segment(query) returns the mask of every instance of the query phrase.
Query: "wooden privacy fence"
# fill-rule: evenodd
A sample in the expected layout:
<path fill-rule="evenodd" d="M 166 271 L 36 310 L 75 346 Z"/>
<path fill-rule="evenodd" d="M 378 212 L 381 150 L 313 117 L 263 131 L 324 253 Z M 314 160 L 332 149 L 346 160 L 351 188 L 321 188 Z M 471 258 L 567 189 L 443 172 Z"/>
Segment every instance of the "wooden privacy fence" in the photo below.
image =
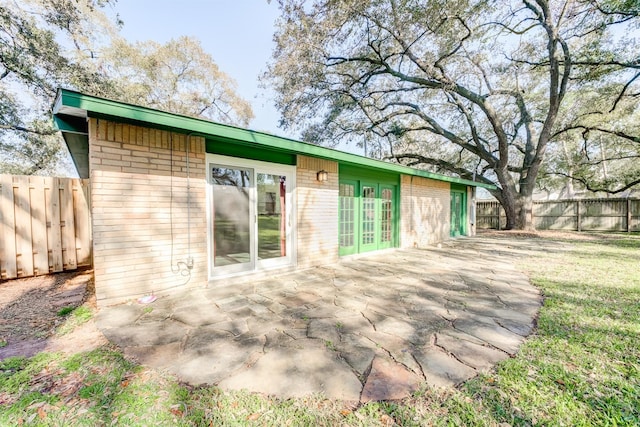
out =
<path fill-rule="evenodd" d="M 8 279 L 31 276 L 76 269 L 78 266 L 91 265 L 91 245 L 88 180 L 48 177 L 0 175 L 0 279 Z"/>
<path fill-rule="evenodd" d="M 640 231 L 640 199 L 615 198 L 594 199 L 545 201 L 535 201 L 533 207 L 534 227 L 539 230 L 605 231 Z M 476 226 L 480 229 L 500 229 L 506 226 L 506 218 L 503 210 L 498 201 L 477 201 Z"/>

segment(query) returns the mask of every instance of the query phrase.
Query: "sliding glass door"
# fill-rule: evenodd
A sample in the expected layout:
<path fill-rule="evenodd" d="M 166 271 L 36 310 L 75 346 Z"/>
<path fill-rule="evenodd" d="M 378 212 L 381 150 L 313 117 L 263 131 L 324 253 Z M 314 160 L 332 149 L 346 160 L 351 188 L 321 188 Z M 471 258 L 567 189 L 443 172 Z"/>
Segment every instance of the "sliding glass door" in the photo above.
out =
<path fill-rule="evenodd" d="M 210 230 L 211 276 L 222 276 L 242 272 L 289 265 L 293 263 L 292 252 L 292 189 L 295 169 L 291 166 L 265 163 L 219 156 L 210 156 L 208 164 L 209 177 L 210 219 Z"/>
<path fill-rule="evenodd" d="M 252 223 L 251 219 L 253 215 L 251 200 L 253 170 L 219 165 L 212 165 L 210 171 L 213 212 L 212 218 L 213 234 L 213 269 L 223 270 L 229 273 L 253 269 L 253 251 L 251 237 Z"/>

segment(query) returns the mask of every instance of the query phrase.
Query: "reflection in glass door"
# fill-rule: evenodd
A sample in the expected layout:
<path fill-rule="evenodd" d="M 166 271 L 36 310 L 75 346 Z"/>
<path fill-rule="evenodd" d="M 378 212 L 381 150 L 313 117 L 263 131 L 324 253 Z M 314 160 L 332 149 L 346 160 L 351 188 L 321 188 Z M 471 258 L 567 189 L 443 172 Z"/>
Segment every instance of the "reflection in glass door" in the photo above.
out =
<path fill-rule="evenodd" d="M 451 190 L 451 204 L 450 202 L 451 215 L 450 236 L 455 237 L 460 236 L 465 234 L 465 223 L 466 219 L 465 214 L 465 192 L 455 191 Z"/>
<path fill-rule="evenodd" d="M 241 272 L 286 266 L 294 263 L 292 244 L 292 188 L 295 184 L 295 168 L 289 165 L 276 165 L 263 162 L 219 156 L 211 156 L 212 162 L 208 164 L 209 175 L 211 208 L 210 219 L 210 251 L 212 259 L 210 266 L 210 277 L 221 277 Z"/>
<path fill-rule="evenodd" d="M 339 254 L 342 256 L 376 250 L 391 248 L 397 245 L 397 214 L 396 195 L 397 187 L 393 184 L 369 182 L 364 182 L 356 180 L 341 180 L 339 184 Z"/>
<path fill-rule="evenodd" d="M 242 271 L 252 268 L 251 231 L 252 226 L 251 217 L 251 205 L 252 169 L 234 168 L 215 165 L 210 167 L 212 189 L 213 215 L 213 262 L 214 268 L 226 267 L 226 272 Z"/>
<path fill-rule="evenodd" d="M 341 182 L 339 185 L 339 247 L 340 255 L 354 254 L 357 250 L 357 228 L 356 213 L 358 205 L 356 195 L 356 182 Z"/>
<path fill-rule="evenodd" d="M 361 246 L 362 250 L 369 250 L 369 248 L 376 244 L 376 225 L 377 221 L 376 214 L 376 186 L 362 185 L 362 197 L 361 224 L 362 228 L 361 237 Z"/>
<path fill-rule="evenodd" d="M 380 237 L 379 248 L 386 248 L 391 247 L 393 243 L 392 238 L 393 216 L 393 188 L 381 187 L 380 196 Z"/>
<path fill-rule="evenodd" d="M 258 230 L 257 229 L 258 260 L 264 260 L 283 257 L 287 256 L 287 242 L 286 233 L 287 229 L 286 176 L 277 174 L 257 173 L 257 182 L 258 216 L 257 220 Z"/>

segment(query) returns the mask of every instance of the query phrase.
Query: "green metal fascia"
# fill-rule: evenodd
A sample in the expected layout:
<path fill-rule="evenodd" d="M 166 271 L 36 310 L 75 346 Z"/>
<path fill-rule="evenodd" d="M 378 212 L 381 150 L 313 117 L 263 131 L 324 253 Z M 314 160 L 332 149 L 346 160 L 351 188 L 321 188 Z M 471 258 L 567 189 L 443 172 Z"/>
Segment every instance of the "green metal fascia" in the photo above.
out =
<path fill-rule="evenodd" d="M 372 180 L 378 183 L 396 185 L 400 185 L 400 178 L 401 174 L 397 172 L 385 171 L 377 170 L 354 165 L 341 163 L 339 166 L 339 171 L 340 179 L 363 180 Z"/>
<path fill-rule="evenodd" d="M 74 133 L 88 135 L 88 127 L 85 119 L 78 117 L 62 115 L 53 116 L 54 127 L 64 133 Z"/>
<path fill-rule="evenodd" d="M 466 187 L 465 185 L 461 185 L 456 183 L 452 183 L 450 187 L 451 191 L 467 192 L 466 191 Z"/>
<path fill-rule="evenodd" d="M 252 146 L 247 143 L 231 143 L 225 139 L 214 137 L 210 137 L 206 139 L 206 152 L 216 154 L 255 160 L 288 165 L 296 165 L 297 157 L 295 154 L 287 152 L 270 150 L 260 147 Z"/>
<path fill-rule="evenodd" d="M 56 109 L 61 106 L 75 108 L 110 117 L 148 123 L 182 132 L 216 136 L 232 140 L 254 143 L 269 149 L 327 159 L 347 164 L 403 174 L 423 177 L 436 180 L 486 188 L 495 189 L 493 185 L 445 176 L 400 165 L 393 164 L 303 142 L 259 132 L 211 122 L 206 120 L 184 116 L 134 105 L 92 96 L 66 89 L 59 89 L 56 105 Z"/>

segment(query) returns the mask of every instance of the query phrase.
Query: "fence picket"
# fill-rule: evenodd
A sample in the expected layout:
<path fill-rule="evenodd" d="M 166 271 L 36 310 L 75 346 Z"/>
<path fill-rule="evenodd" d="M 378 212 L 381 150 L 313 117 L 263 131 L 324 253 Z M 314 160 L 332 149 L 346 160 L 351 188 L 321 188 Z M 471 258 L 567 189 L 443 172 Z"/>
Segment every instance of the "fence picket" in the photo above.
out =
<path fill-rule="evenodd" d="M 15 223 L 16 252 L 17 268 L 17 273 L 18 277 L 33 276 L 33 252 L 32 241 L 31 218 L 31 206 L 28 176 L 16 176 L 13 180 Z"/>
<path fill-rule="evenodd" d="M 15 217 L 15 209 L 13 193 L 13 177 L 9 175 L 2 175 L 0 178 L 1 191 L 0 198 L 0 210 L 2 210 L 2 227 L 3 253 L 0 255 L 2 259 L 2 278 L 17 278 L 16 242 Z"/>
<path fill-rule="evenodd" d="M 89 206 L 88 202 L 89 198 L 85 192 L 89 187 L 89 180 L 74 181 L 73 192 L 73 204 L 75 223 L 75 244 L 77 261 L 77 265 L 91 265 L 91 238 L 90 217 Z"/>
<path fill-rule="evenodd" d="M 71 180 L 65 179 L 59 180 L 60 190 L 60 210 L 61 224 L 62 242 L 63 264 L 63 269 L 76 269 L 77 267 L 74 214 L 73 203 L 73 193 Z"/>
<path fill-rule="evenodd" d="M 30 177 L 31 185 L 30 184 L 31 196 L 31 223 L 34 259 L 34 275 L 49 274 L 49 263 L 47 235 L 46 216 L 45 193 L 45 178 L 41 177 Z"/>
<path fill-rule="evenodd" d="M 57 272 L 63 271 L 62 241 L 60 211 L 60 187 L 58 178 L 51 178 L 48 191 L 49 199 L 47 203 L 48 211 L 48 232 L 50 235 L 49 241 L 53 242 L 50 248 L 51 255 L 50 264 L 50 271 Z"/>

